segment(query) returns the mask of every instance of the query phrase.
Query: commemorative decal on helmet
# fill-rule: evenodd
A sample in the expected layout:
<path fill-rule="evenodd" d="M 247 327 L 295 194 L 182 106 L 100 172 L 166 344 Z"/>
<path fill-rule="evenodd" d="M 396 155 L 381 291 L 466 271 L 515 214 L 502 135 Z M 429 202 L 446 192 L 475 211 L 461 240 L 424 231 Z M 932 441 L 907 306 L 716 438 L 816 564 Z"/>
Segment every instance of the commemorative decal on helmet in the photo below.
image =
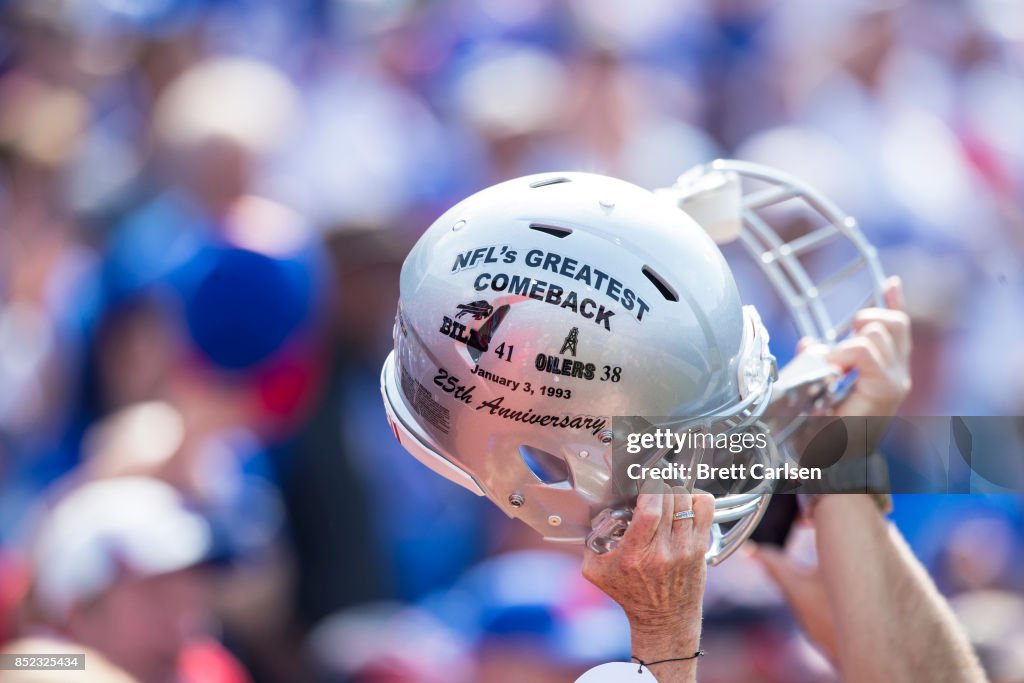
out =
<path fill-rule="evenodd" d="M 454 317 L 460 318 L 467 314 L 472 315 L 473 319 L 478 320 L 484 319 L 489 317 L 493 311 L 493 307 L 485 300 L 481 300 L 470 303 L 457 305 L 458 312 Z"/>
<path fill-rule="evenodd" d="M 523 296 L 569 310 L 611 332 L 611 319 L 617 313 L 614 309 L 574 290 L 536 277 L 500 272 L 492 272 L 488 270 L 477 275 L 472 282 L 476 292 L 492 291 Z M 522 262 L 527 267 L 549 272 L 582 284 L 607 297 L 641 323 L 651 308 L 649 304 L 621 280 L 594 266 L 555 252 L 532 249 L 526 252 Z M 507 246 L 494 245 L 469 250 L 456 255 L 450 272 L 455 273 L 486 264 L 518 264 L 519 252 Z"/>
<path fill-rule="evenodd" d="M 514 263 L 517 253 L 506 245 L 496 245 L 494 246 L 482 247 L 458 254 L 450 272 L 455 273 L 462 270 L 471 269 L 481 264 L 501 263 Z"/>
<path fill-rule="evenodd" d="M 433 384 L 452 400 L 467 406 L 473 406 L 476 411 L 486 410 L 488 415 L 510 421 L 557 429 L 576 430 L 586 430 L 605 441 L 609 422 L 608 418 L 581 414 L 559 414 L 536 412 L 531 407 L 523 408 L 506 404 L 507 396 L 501 395 L 477 402 L 474 394 L 478 385 L 466 383 L 445 368 L 439 366 L 432 380 Z M 451 425 L 451 410 L 439 402 L 429 390 L 413 378 L 403 364 L 401 368 L 402 387 L 414 410 L 435 428 L 447 434 Z M 512 391 L 535 395 L 538 390 L 544 395 L 559 398 L 571 399 L 571 391 L 558 387 L 533 387 L 531 383 L 513 380 L 475 366 L 469 370 L 471 374 L 484 380 L 507 388 Z"/>
<path fill-rule="evenodd" d="M 515 422 L 559 429 L 580 430 L 589 430 L 592 435 L 601 437 L 602 442 L 607 443 L 611 441 L 610 432 L 607 428 L 609 422 L 608 418 L 586 415 L 549 414 L 536 412 L 531 407 L 525 408 L 505 405 L 505 396 L 499 396 L 482 402 L 475 409 L 479 411 L 486 409 L 490 415 Z"/>
<path fill-rule="evenodd" d="M 578 327 L 572 327 L 562 344 L 557 354 L 551 354 L 540 352 L 536 354 L 534 364 L 537 371 L 588 381 L 597 380 L 604 382 L 610 381 L 614 383 L 621 381 L 622 370 L 620 366 L 603 365 L 599 368 L 596 363 L 576 359 L 579 340 L 579 331 Z M 542 387 L 542 393 L 548 397 L 571 398 L 571 390 L 552 387 Z"/>
<path fill-rule="evenodd" d="M 437 389 L 430 389 L 414 379 L 403 363 L 401 369 L 402 388 L 413 409 L 427 422 L 443 433 L 448 433 L 451 425 L 451 410 L 439 401 L 444 398 L 504 420 L 558 429 L 585 430 L 602 439 L 607 432 L 608 418 L 576 414 L 560 414 L 536 412 L 531 407 L 521 408 L 508 404 L 509 397 L 500 395 L 481 400 L 474 395 L 478 385 L 466 382 L 448 368 L 437 366 L 431 382 Z M 508 303 L 496 306 L 484 298 L 455 305 L 452 315 L 443 315 L 438 332 L 445 336 L 467 346 L 474 364 L 469 370 L 470 375 L 487 383 L 502 387 L 517 395 L 538 396 L 568 400 L 572 398 L 572 390 L 564 387 L 542 385 L 538 386 L 529 381 L 512 379 L 496 371 L 485 369 L 480 364 L 482 355 L 489 351 L 508 364 L 512 362 L 515 346 L 504 342 L 492 347 L 496 332 L 512 307 Z M 598 376 L 597 365 L 553 354 L 538 353 L 535 362 L 536 369 L 557 375 L 591 380 Z M 579 340 L 579 327 L 572 327 L 561 344 L 560 351 L 576 356 Z M 613 369 L 604 366 L 605 381 L 612 376 Z M 619 368 L 614 368 L 614 381 L 618 381 Z M 481 259 L 487 260 L 489 251 L 484 250 Z M 473 252 L 468 252 L 467 263 L 471 262 Z M 482 321 L 477 327 L 473 327 L 475 321 Z"/>
<path fill-rule="evenodd" d="M 566 337 L 559 352 L 560 354 L 564 354 L 568 351 L 574 358 L 577 353 L 578 336 L 579 332 L 578 327 L 573 327 Z"/>
<path fill-rule="evenodd" d="M 488 351 L 491 340 L 510 309 L 508 304 L 500 306 L 496 309 L 486 300 L 480 300 L 457 305 L 453 316 L 444 315 L 438 332 L 468 346 L 474 361 L 478 361 L 481 354 Z M 483 324 L 476 330 L 457 320 L 464 316 L 471 316 L 473 320 L 484 320 Z"/>

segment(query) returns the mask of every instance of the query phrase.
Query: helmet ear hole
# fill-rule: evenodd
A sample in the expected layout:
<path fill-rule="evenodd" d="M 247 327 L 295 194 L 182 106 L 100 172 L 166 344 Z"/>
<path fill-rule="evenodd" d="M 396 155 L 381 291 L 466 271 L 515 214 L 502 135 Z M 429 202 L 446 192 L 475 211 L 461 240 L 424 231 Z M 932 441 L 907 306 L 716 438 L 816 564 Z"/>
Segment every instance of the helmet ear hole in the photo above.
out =
<path fill-rule="evenodd" d="M 570 473 L 567 463 L 561 457 L 527 445 L 521 445 L 518 450 L 522 460 L 540 482 L 550 485 L 569 483 Z"/>

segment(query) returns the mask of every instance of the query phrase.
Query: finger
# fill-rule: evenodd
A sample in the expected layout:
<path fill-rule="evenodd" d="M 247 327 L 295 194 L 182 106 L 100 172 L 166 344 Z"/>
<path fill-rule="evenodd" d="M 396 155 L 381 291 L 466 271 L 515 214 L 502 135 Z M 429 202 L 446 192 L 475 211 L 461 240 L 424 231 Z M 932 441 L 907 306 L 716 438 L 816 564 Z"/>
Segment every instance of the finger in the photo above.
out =
<path fill-rule="evenodd" d="M 793 598 L 807 579 L 809 572 L 795 563 L 790 557 L 775 548 L 764 546 L 758 546 L 753 556 L 758 560 L 769 576 L 779 587 L 791 603 Z"/>
<path fill-rule="evenodd" d="M 855 317 L 853 328 L 854 332 L 859 332 L 866 326 L 874 322 L 879 323 L 886 327 L 893 339 L 897 353 L 901 358 L 905 358 L 909 355 L 911 344 L 910 317 L 902 311 L 876 308 L 860 310 Z"/>
<path fill-rule="evenodd" d="M 710 494 L 697 494 L 692 497 L 691 504 L 695 515 L 693 520 L 694 524 L 692 542 L 698 545 L 702 552 L 706 551 L 712 527 L 715 509 L 715 497 Z"/>
<path fill-rule="evenodd" d="M 887 367 L 893 365 L 897 360 L 897 352 L 895 346 L 895 342 L 889 330 L 882 324 L 876 321 L 873 321 L 866 324 L 859 332 L 859 334 L 870 341 L 878 351 L 883 363 Z"/>
<path fill-rule="evenodd" d="M 680 549 L 684 547 L 687 541 L 693 532 L 694 526 L 694 519 L 685 519 L 677 520 L 673 517 L 671 528 L 671 541 L 673 549 Z M 685 511 L 692 510 L 692 502 L 690 492 L 684 487 L 680 486 L 672 487 L 673 510 L 673 514 Z"/>
<path fill-rule="evenodd" d="M 827 345 L 811 337 L 804 337 L 798 342 L 797 353 L 819 353 L 823 355 L 826 353 L 829 348 Z"/>
<path fill-rule="evenodd" d="M 651 480 L 644 484 L 643 492 L 638 496 L 632 519 L 623 536 L 620 545 L 620 549 L 638 549 L 650 546 L 656 534 L 663 510 L 663 496 L 660 492 L 663 483 Z"/>
<path fill-rule="evenodd" d="M 606 573 L 604 568 L 607 566 L 602 558 L 606 558 L 607 554 L 600 554 L 588 551 L 583 553 L 583 559 L 581 569 L 582 576 L 593 584 L 600 587 L 602 577 Z"/>
<path fill-rule="evenodd" d="M 818 368 L 819 364 L 827 360 L 831 347 L 811 337 L 802 337 L 798 343 L 797 348 L 797 359 L 792 360 L 794 364 L 805 363 L 810 370 Z"/>
<path fill-rule="evenodd" d="M 674 498 L 671 487 L 662 482 L 661 491 L 658 495 L 662 503 L 662 512 L 656 532 L 654 543 L 658 544 L 667 549 L 671 543 L 671 538 L 673 523 L 673 518 Z"/>
<path fill-rule="evenodd" d="M 901 277 L 897 276 L 891 276 L 886 281 L 884 287 L 884 294 L 886 305 L 891 309 L 898 311 L 905 311 L 905 301 Z"/>
<path fill-rule="evenodd" d="M 877 377 L 885 374 L 883 361 L 873 343 L 862 337 L 857 337 L 841 342 L 829 351 L 828 360 L 841 367 L 844 371 L 857 370 L 861 375 Z"/>

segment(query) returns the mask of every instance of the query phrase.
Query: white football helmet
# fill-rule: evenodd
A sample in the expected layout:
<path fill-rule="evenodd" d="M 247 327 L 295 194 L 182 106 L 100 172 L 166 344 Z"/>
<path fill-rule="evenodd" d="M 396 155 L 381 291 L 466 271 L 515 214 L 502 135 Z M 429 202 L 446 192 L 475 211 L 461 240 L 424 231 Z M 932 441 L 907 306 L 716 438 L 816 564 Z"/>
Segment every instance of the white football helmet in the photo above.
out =
<path fill-rule="evenodd" d="M 755 209 L 798 196 L 820 199 L 792 180 L 757 167 L 717 163 L 683 176 L 675 187 L 654 193 L 620 180 L 583 173 L 544 174 L 511 180 L 474 194 L 442 215 L 418 241 L 403 266 L 393 349 L 382 370 L 382 395 L 397 438 L 407 450 L 433 470 L 492 502 L 554 541 L 586 543 L 598 553 L 613 547 L 627 525 L 637 493 L 636 483 L 621 475 L 622 459 L 612 460 L 613 416 L 661 416 L 673 430 L 723 432 L 765 428 L 758 420 L 768 406 L 776 373 L 765 329 L 754 307 L 743 305 L 732 273 L 715 241 L 746 240 L 763 225 L 749 223 Z M 708 561 L 721 561 L 751 533 L 771 496 L 770 480 L 751 488 L 718 496 Z M 789 257 L 785 242 L 778 238 L 754 258 L 767 272 L 783 267 Z M 788 190 L 769 197 L 761 187 L 745 195 L 744 183 L 751 172 L 762 172 Z M 799 296 L 817 297 L 805 284 L 778 291 L 785 305 L 804 310 L 808 303 L 794 303 Z M 827 312 L 811 319 L 825 329 L 801 330 L 826 341 L 837 336 Z M 750 456 L 770 464 L 779 457 L 770 441 Z M 643 452 L 633 460 L 644 465 L 661 462 L 666 452 Z M 837 235 L 857 230 L 841 213 L 838 218 Z M 822 373 L 813 379 L 823 388 L 835 378 Z M 877 271 L 869 246 L 863 253 Z"/>

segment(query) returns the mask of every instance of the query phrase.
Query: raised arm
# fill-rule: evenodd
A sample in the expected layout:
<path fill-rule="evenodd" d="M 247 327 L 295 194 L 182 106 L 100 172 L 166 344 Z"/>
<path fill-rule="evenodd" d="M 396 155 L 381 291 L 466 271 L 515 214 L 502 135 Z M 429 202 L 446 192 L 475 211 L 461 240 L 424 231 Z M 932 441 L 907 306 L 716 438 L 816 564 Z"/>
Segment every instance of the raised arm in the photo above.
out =
<path fill-rule="evenodd" d="M 802 624 L 836 664 L 845 683 L 920 683 L 983 683 L 985 676 L 945 600 L 901 536 L 880 511 L 877 498 L 864 494 L 833 494 L 814 497 L 809 513 L 816 533 L 818 568 L 802 567 L 778 551 L 762 547 L 757 556 L 782 589 Z M 909 389 L 910 332 L 898 280 L 892 280 L 886 290 L 888 309 L 865 309 L 855 323 L 856 335 L 829 352 L 831 360 L 845 369 L 858 371 L 858 381 L 852 396 L 838 408 L 837 415 L 892 416 Z"/>
<path fill-rule="evenodd" d="M 643 662 L 661 683 L 695 683 L 701 631 L 702 605 L 706 574 L 705 556 L 714 510 L 714 498 L 706 494 L 690 495 L 681 488 L 671 489 L 662 482 L 652 481 L 638 499 L 632 520 L 618 548 L 603 555 L 587 552 L 583 565 L 584 576 L 616 601 L 625 611 L 631 627 L 631 648 L 634 661 Z M 676 513 L 683 513 L 683 519 L 676 518 Z"/>
<path fill-rule="evenodd" d="M 914 683 L 926 680 L 933 683 L 983 683 L 986 678 L 946 601 L 900 535 L 885 519 L 869 495 L 824 495 L 813 508 L 821 579 L 834 619 L 837 664 L 845 683 L 865 683 L 883 680 L 893 683 Z"/>

